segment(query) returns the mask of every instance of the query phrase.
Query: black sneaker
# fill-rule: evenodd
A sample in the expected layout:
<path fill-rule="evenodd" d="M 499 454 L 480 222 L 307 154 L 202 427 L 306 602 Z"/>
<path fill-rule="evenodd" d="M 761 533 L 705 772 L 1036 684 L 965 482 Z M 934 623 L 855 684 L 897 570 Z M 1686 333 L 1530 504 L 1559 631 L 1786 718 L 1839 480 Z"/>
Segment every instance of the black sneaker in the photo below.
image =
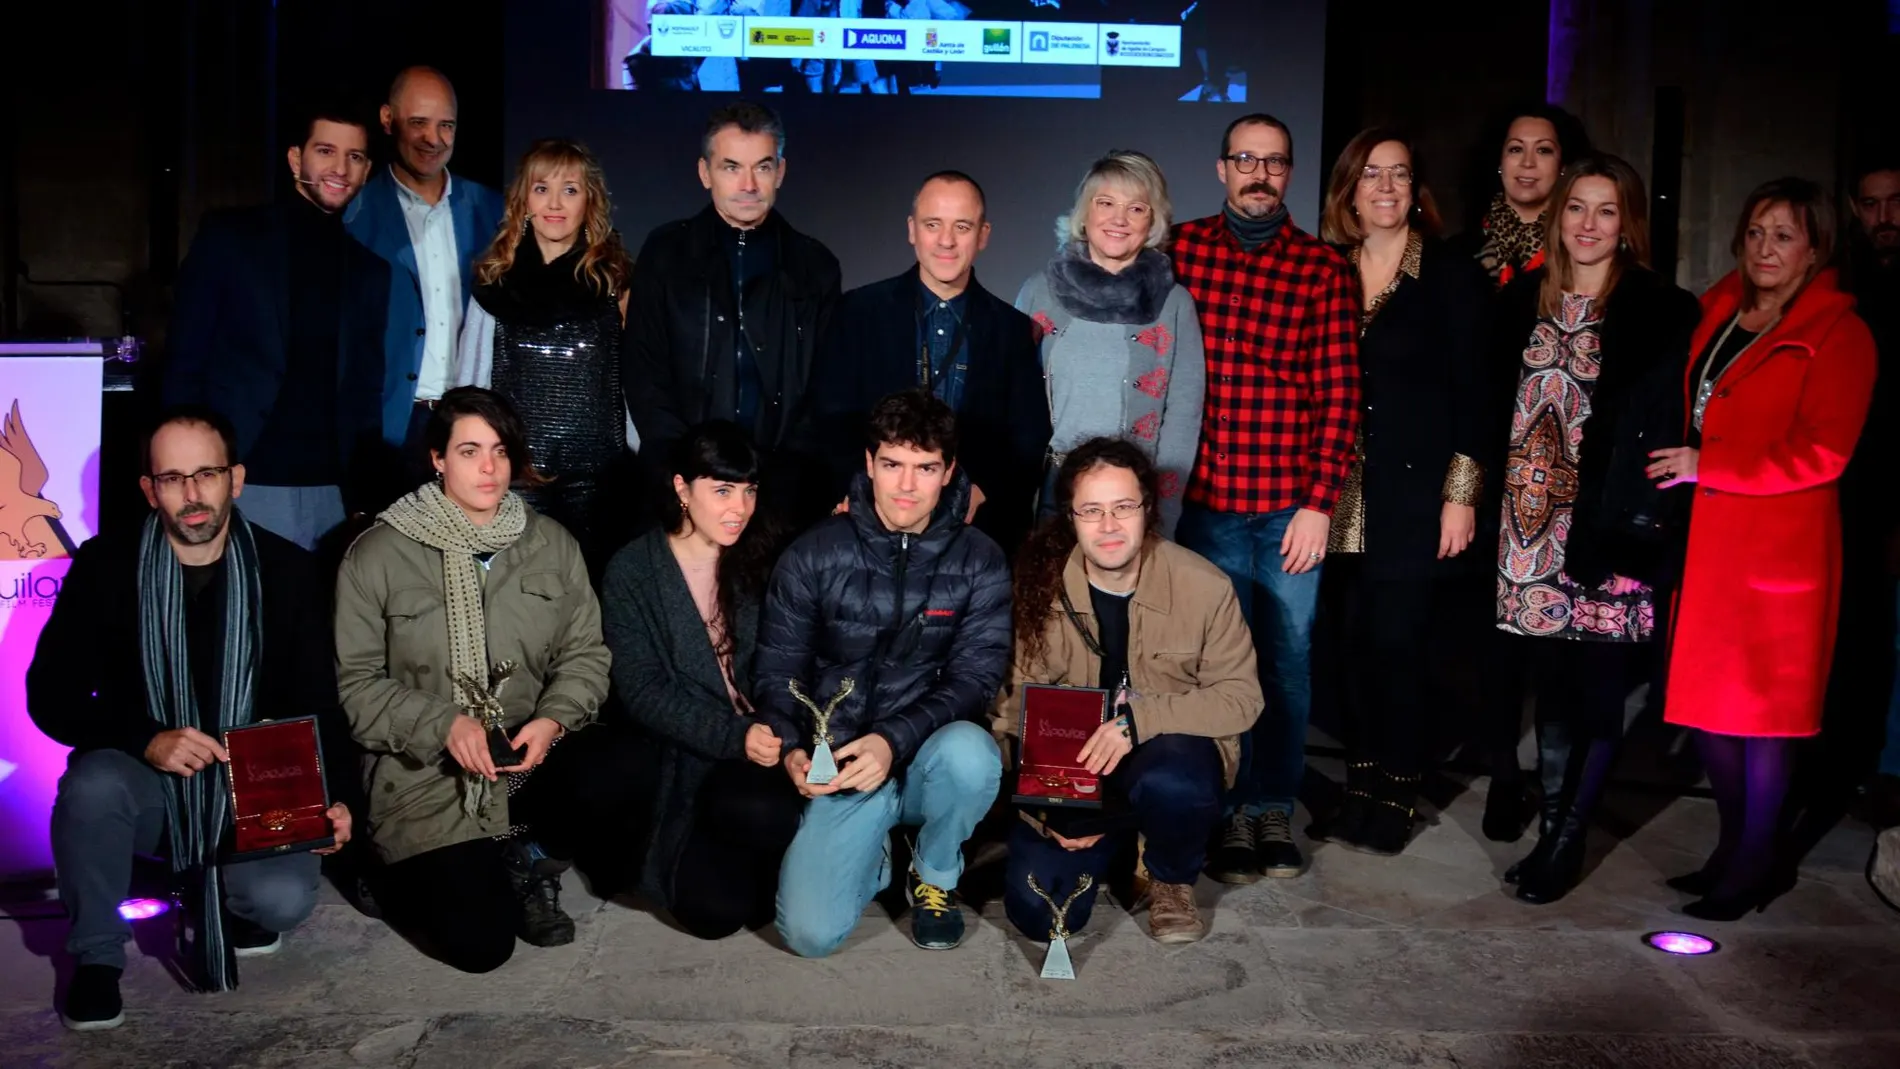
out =
<path fill-rule="evenodd" d="M 1228 817 L 1222 828 L 1218 844 L 1209 852 L 1205 870 L 1208 876 L 1217 881 L 1230 884 L 1252 884 L 1261 878 L 1260 861 L 1256 848 L 1255 819 L 1244 812 L 1237 811 Z"/>
<path fill-rule="evenodd" d="M 965 934 L 965 921 L 954 891 L 924 882 L 912 869 L 906 888 L 907 898 L 911 907 L 911 937 L 917 946 L 924 949 L 943 950 L 956 948 Z"/>
<path fill-rule="evenodd" d="M 1304 858 L 1294 841 L 1291 829 L 1291 813 L 1276 809 L 1267 811 L 1255 820 L 1254 831 L 1259 870 L 1265 876 L 1275 878 L 1296 878 L 1304 871 Z"/>
<path fill-rule="evenodd" d="M 248 958 L 266 956 L 276 953 L 282 947 L 282 937 L 280 933 L 272 932 L 243 918 L 227 914 L 225 921 L 225 933 L 227 942 L 232 946 L 235 958 Z"/>
<path fill-rule="evenodd" d="M 119 985 L 122 968 L 93 964 L 79 966 L 68 989 L 64 1008 L 60 1014 L 62 1022 L 67 1029 L 75 1031 L 111 1030 L 123 1023 L 124 1017 Z"/>
<path fill-rule="evenodd" d="M 569 944 L 575 939 L 575 922 L 559 907 L 560 875 L 569 866 L 530 849 L 517 841 L 509 841 L 507 852 L 509 877 L 521 904 L 516 933 L 526 942 L 537 947 L 555 947 Z"/>

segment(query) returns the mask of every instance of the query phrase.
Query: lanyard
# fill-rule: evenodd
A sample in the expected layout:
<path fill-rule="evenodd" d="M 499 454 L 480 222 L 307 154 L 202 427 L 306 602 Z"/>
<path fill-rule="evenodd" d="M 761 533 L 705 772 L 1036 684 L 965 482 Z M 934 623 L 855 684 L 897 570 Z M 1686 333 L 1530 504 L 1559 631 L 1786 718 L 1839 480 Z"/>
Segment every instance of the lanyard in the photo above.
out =
<path fill-rule="evenodd" d="M 926 311 L 920 307 L 917 313 L 917 322 L 920 351 L 918 366 L 918 384 L 929 389 L 933 396 L 941 397 L 940 390 L 943 380 L 956 362 L 966 337 L 966 318 L 950 310 L 955 323 L 942 370 L 933 369 L 932 364 Z"/>
<path fill-rule="evenodd" d="M 1106 653 L 1098 640 L 1081 620 L 1065 588 L 1059 588 L 1058 593 L 1064 612 L 1090 653 L 1100 661 L 1107 661 Z M 1120 679 L 1118 690 L 1127 690 L 1130 685 L 1128 658 L 1125 657 Z"/>

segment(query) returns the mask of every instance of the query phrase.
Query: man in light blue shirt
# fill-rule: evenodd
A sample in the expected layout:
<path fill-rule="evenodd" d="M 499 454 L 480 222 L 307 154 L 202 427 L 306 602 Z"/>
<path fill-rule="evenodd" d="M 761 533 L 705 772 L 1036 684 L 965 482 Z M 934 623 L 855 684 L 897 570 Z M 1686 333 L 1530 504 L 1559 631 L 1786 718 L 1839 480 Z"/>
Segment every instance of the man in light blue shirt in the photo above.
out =
<path fill-rule="evenodd" d="M 394 141 L 395 161 L 376 171 L 344 216 L 350 234 L 393 265 L 384 380 L 383 434 L 389 444 L 403 449 L 418 479 L 426 474 L 420 434 L 433 403 L 450 387 L 454 350 L 473 275 L 473 266 L 493 239 L 503 214 L 503 201 L 497 192 L 469 179 L 453 179 L 448 170 L 456 136 L 457 104 L 453 87 L 443 75 L 428 67 L 410 67 L 396 76 L 381 112 L 381 124 Z"/>

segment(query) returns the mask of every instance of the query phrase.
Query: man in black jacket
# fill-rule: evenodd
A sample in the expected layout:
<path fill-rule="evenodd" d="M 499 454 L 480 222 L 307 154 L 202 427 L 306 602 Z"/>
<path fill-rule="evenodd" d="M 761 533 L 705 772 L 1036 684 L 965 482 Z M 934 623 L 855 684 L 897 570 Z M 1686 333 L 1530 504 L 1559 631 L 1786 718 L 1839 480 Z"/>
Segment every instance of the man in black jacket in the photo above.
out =
<path fill-rule="evenodd" d="M 698 169 L 712 203 L 694 217 L 662 225 L 646 237 L 629 285 L 621 380 L 639 438 L 639 452 L 656 487 L 666 480 L 659 468 L 686 428 L 709 419 L 731 419 L 747 430 L 766 457 L 765 505 L 776 512 L 805 503 L 795 477 L 802 467 L 789 458 L 804 410 L 817 340 L 825 329 L 842 283 L 837 259 L 819 241 L 795 231 L 773 208 L 785 171 L 783 126 L 772 110 L 741 101 L 714 112 L 706 127 Z"/>
<path fill-rule="evenodd" d="M 389 265 L 345 232 L 341 214 L 363 187 L 369 166 L 366 125 L 348 109 L 333 106 L 315 110 L 287 156 L 296 194 L 273 204 L 213 214 L 204 219 L 178 276 L 176 309 L 162 379 L 166 404 L 201 404 L 220 410 L 237 429 L 236 455 L 253 476 L 247 510 L 250 521 L 310 550 L 351 513 L 375 511 L 389 494 L 382 431 L 384 337 L 390 280 Z"/>
<path fill-rule="evenodd" d="M 212 990 L 236 985 L 226 946 L 239 958 L 276 951 L 280 934 L 302 922 L 316 905 L 320 858 L 305 852 L 234 862 L 220 860 L 231 826 L 219 724 L 316 714 L 322 726 L 339 727 L 333 648 L 323 588 L 313 556 L 245 520 L 233 503 L 244 488 L 244 468 L 232 463 L 234 431 L 212 410 L 180 408 L 166 414 L 149 442 L 141 485 L 154 511 L 140 528 L 89 540 L 76 554 L 26 677 L 28 713 L 47 736 L 73 749 L 52 810 L 52 835 L 61 899 L 73 921 L 66 948 L 78 964 L 61 1016 L 67 1027 L 79 1031 L 113 1028 L 123 1021 L 119 985 L 130 928 L 116 910 L 129 891 L 134 854 L 169 853 L 173 869 L 222 899 L 216 906 L 192 900 L 199 982 Z M 332 853 L 350 838 L 350 810 L 338 803 L 326 812 L 337 844 L 316 853 Z M 333 772 L 348 764 L 340 751 L 330 750 Z"/>
<path fill-rule="evenodd" d="M 854 432 L 876 401 L 892 391 L 925 386 L 955 412 L 965 447 L 962 461 L 972 485 L 974 523 L 1011 553 L 1028 530 L 1052 427 L 1032 320 L 978 284 L 972 267 L 990 234 L 983 191 L 969 175 L 947 170 L 927 178 L 916 196 L 907 226 L 917 265 L 892 278 L 847 292 L 824 345 L 813 391 L 817 434 L 826 442 L 835 500 L 856 466 L 859 447 Z"/>
<path fill-rule="evenodd" d="M 1002 682 L 1010 654 L 1010 583 L 1005 559 L 993 540 L 964 524 L 971 486 L 957 466 L 957 427 L 948 406 L 918 389 L 883 399 L 870 414 L 865 471 L 853 480 L 848 513 L 823 521 L 785 551 L 768 589 L 756 659 L 754 708 L 784 746 L 783 768 L 810 802 L 780 871 L 777 926 L 790 949 L 808 958 L 829 955 L 849 936 L 865 907 L 891 878 L 887 836 L 897 824 L 920 825 L 909 880 L 913 940 L 925 949 L 952 949 L 963 936 L 964 920 L 953 894 L 962 870 L 962 845 L 989 807 L 1001 778 L 1000 752 L 980 723 Z M 837 773 L 829 782 L 809 782 L 815 763 L 822 772 L 836 756 Z"/>

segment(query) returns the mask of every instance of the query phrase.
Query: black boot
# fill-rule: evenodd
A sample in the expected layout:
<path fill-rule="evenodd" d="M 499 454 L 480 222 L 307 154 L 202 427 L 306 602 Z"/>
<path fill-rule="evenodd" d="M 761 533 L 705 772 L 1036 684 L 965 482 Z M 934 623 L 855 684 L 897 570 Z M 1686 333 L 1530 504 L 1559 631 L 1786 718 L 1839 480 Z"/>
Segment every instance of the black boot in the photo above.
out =
<path fill-rule="evenodd" d="M 509 877 L 520 902 L 517 935 L 531 945 L 543 947 L 561 946 L 571 943 L 575 936 L 575 923 L 560 907 L 559 899 L 561 875 L 571 863 L 549 857 L 522 840 L 510 839 L 505 848 Z"/>
<path fill-rule="evenodd" d="M 1514 842 L 1520 839 L 1524 830 L 1525 794 L 1522 774 L 1493 775 L 1487 794 L 1482 821 L 1482 830 L 1487 839 L 1500 842 Z"/>
<path fill-rule="evenodd" d="M 1376 798 L 1358 832 L 1352 839 L 1343 841 L 1345 845 L 1365 852 L 1383 856 L 1394 856 L 1402 852 L 1411 838 L 1416 815 L 1414 806 L 1420 780 L 1418 775 L 1398 776 L 1382 769 Z"/>
<path fill-rule="evenodd" d="M 1550 904 L 1566 896 L 1580 881 L 1586 852 L 1588 829 L 1593 812 L 1617 755 L 1618 746 L 1615 740 L 1596 740 L 1572 750 L 1573 775 L 1567 785 L 1570 803 L 1565 809 L 1550 852 L 1541 867 L 1521 873 L 1517 893 L 1518 900 L 1533 904 Z"/>
<path fill-rule="evenodd" d="M 1360 834 L 1372 804 L 1379 777 L 1375 762 L 1348 760 L 1346 770 L 1346 785 L 1342 802 L 1329 819 L 1312 823 L 1307 830 L 1308 838 L 1341 842 L 1351 846 Z"/>
<path fill-rule="evenodd" d="M 1503 878 L 1506 883 L 1517 884 L 1526 872 L 1542 867 L 1552 850 L 1564 810 L 1564 785 L 1571 749 L 1568 729 L 1562 722 L 1540 722 L 1536 726 L 1539 755 L 1539 771 L 1541 795 L 1539 801 L 1539 839 L 1532 851 L 1507 869 Z"/>

